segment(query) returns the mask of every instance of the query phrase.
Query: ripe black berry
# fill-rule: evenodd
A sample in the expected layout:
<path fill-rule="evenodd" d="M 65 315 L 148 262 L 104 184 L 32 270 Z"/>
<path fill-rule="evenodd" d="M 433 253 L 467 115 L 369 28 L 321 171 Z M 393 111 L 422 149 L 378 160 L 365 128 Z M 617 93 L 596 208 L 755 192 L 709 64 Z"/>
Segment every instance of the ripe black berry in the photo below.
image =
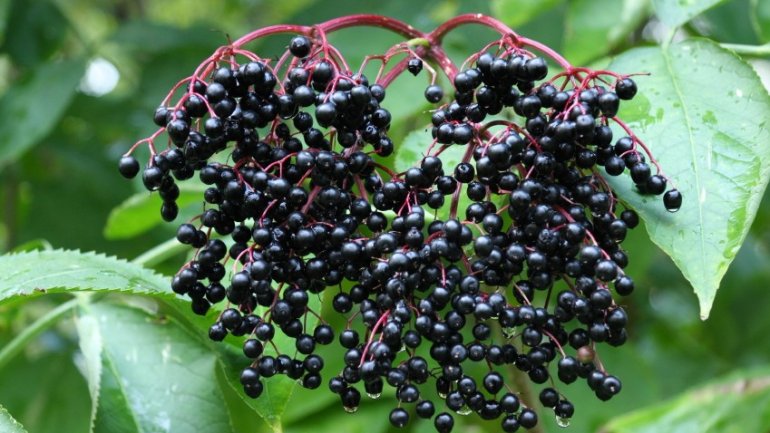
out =
<path fill-rule="evenodd" d="M 674 212 L 678 211 L 681 206 L 682 202 L 682 195 L 677 189 L 673 189 L 666 192 L 663 198 L 666 209 L 670 212 Z"/>
<path fill-rule="evenodd" d="M 139 172 L 140 166 L 137 160 L 132 156 L 127 155 L 122 157 L 121 158 L 119 164 L 119 171 L 121 175 L 128 179 L 134 178 Z"/>
<path fill-rule="evenodd" d="M 429 101 L 427 102 L 435 103 L 439 102 L 443 97 L 443 91 L 440 86 L 436 85 L 431 85 L 426 88 L 425 93 L 425 98 Z"/>
<path fill-rule="evenodd" d="M 311 44 L 308 38 L 304 36 L 298 35 L 291 39 L 289 46 L 289 50 L 295 57 L 302 58 L 306 57 L 310 52 L 311 48 Z"/>
<path fill-rule="evenodd" d="M 417 58 L 411 58 L 408 62 L 407 67 L 408 71 L 413 75 L 417 75 L 421 72 L 423 67 L 423 63 L 421 59 Z"/>
<path fill-rule="evenodd" d="M 637 92 L 637 88 L 636 84 L 632 79 L 628 78 L 624 78 L 615 83 L 615 91 L 617 95 L 620 99 L 626 100 L 630 100 L 635 96 Z"/>

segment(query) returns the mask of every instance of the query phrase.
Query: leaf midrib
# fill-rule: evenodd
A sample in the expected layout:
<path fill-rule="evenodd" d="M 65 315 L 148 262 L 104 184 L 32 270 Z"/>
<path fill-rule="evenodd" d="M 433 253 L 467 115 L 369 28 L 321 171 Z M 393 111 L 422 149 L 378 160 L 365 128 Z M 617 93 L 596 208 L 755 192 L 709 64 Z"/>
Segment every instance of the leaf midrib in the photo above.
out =
<path fill-rule="evenodd" d="M 705 270 L 705 261 L 706 243 L 703 229 L 704 225 L 703 210 L 703 205 L 700 200 L 700 196 L 702 189 L 700 168 L 698 162 L 695 157 L 696 155 L 695 140 L 694 142 L 692 123 L 683 94 L 673 69 L 669 50 L 671 45 L 661 48 L 667 72 L 670 78 L 672 85 L 677 97 L 681 103 L 681 108 L 686 124 L 691 155 L 692 157 L 697 197 L 695 199 L 697 202 L 698 222 L 699 220 L 698 231 L 702 254 L 699 255 L 702 267 Z"/>

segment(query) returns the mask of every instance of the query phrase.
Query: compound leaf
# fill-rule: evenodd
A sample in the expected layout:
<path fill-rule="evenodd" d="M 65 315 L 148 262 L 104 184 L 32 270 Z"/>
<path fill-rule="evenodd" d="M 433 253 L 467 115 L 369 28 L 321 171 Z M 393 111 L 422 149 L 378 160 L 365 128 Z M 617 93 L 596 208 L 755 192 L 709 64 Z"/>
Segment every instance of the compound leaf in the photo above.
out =
<path fill-rule="evenodd" d="M 113 291 L 130 293 L 173 296 L 167 278 L 127 261 L 91 252 L 87 253 L 69 250 L 53 250 L 51 251 L 32 251 L 0 256 L 0 301 L 15 296 L 23 295 L 27 296 L 49 292 L 78 291 Z"/>
<path fill-rule="evenodd" d="M 708 315 L 720 282 L 743 242 L 755 215 L 770 175 L 770 97 L 752 68 L 732 53 L 710 41 L 694 39 L 664 47 L 638 48 L 628 51 L 613 61 L 611 68 L 622 73 L 649 72 L 650 76 L 637 79 L 641 89 L 634 101 L 620 114 L 650 147 L 672 182 L 682 193 L 684 198 L 681 210 L 674 214 L 667 214 L 659 197 L 643 197 L 634 192 L 626 180 L 612 182 L 622 197 L 638 210 L 644 220 L 652 240 L 668 254 L 691 283 L 700 302 L 701 317 L 705 319 Z"/>

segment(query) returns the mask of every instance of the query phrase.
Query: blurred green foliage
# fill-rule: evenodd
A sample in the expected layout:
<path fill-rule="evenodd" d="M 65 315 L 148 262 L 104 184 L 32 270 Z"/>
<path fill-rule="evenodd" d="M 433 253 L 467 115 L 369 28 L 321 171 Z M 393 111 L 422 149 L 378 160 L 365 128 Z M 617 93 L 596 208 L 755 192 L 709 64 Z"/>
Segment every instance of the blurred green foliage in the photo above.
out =
<path fill-rule="evenodd" d="M 760 45 L 770 42 L 770 8 L 765 0 L 696 1 L 689 10 L 669 16 L 674 0 L 568 0 L 375 1 L 371 0 L 297 1 L 234 0 L 221 2 L 117 0 L 7 0 L 0 3 L 0 252 L 47 246 L 98 251 L 130 259 L 169 239 L 174 232 L 172 225 L 160 223 L 157 196 L 148 197 L 139 184 L 126 182 L 116 174 L 116 160 L 134 141 L 152 132 L 151 114 L 169 88 L 215 49 L 249 30 L 274 23 L 313 24 L 342 14 L 377 13 L 392 16 L 426 30 L 457 14 L 467 12 L 492 13 L 526 36 L 547 43 L 575 63 L 607 64 L 608 57 L 631 48 L 678 38 L 704 36 L 722 43 Z M 701 322 L 692 289 L 668 257 L 652 244 L 642 228 L 635 230 L 626 244 L 638 289 L 634 296 L 624 299 L 631 318 L 629 343 L 620 349 L 605 351 L 602 361 L 624 380 L 624 393 L 607 403 L 598 402 L 582 384 L 565 389 L 579 409 L 569 431 L 596 431 L 611 420 L 646 405 L 653 405 L 728 373 L 740 379 L 745 371 L 770 364 L 770 297 L 766 295 L 770 273 L 770 197 L 765 197 L 745 244 L 726 275 L 708 321 Z M 0 371 L 0 404 L 31 433 L 87 431 L 92 399 L 84 377 L 89 368 L 78 344 L 73 321 L 64 321 L 40 335 Z M 366 402 L 355 416 L 345 413 L 330 392 L 295 390 L 282 423 L 285 432 L 351 431 L 382 432 L 389 430 L 386 413 L 393 404 L 387 399 Z M 11 301 L 0 305 L 0 347 L 67 298 L 53 295 L 26 301 Z M 333 36 L 333 42 L 355 62 L 368 53 L 381 51 L 396 40 L 382 31 L 348 30 Z M 685 417 L 698 417 L 684 399 L 610 423 L 609 431 L 676 431 L 668 424 L 642 430 L 670 407 Z M 268 431 L 268 427 L 231 388 L 220 386 L 234 431 Z M 116 88 L 98 97 L 84 81 L 98 58 L 107 61 L 120 73 Z M 459 60 L 491 35 L 477 27 L 447 39 L 448 52 Z M 391 107 L 402 138 L 422 121 L 416 119 L 423 107 Z M 130 217 L 144 219 L 138 229 L 133 220 L 109 220 L 110 212 L 132 195 L 145 206 Z M 177 255 L 154 263 L 157 270 L 170 274 L 184 259 Z M 689 431 L 761 431 L 733 429 L 722 420 L 704 427 L 698 423 Z M 741 398 L 737 405 L 766 405 L 767 393 L 761 389 L 758 394 Z M 498 427 L 468 416 L 459 422 L 478 426 L 479 431 L 498 431 Z M 267 52 L 277 51 L 286 41 L 268 39 L 262 48 Z M 752 372 L 754 381 L 767 388 L 767 369 Z M 428 421 L 411 422 L 411 431 L 426 431 Z M 768 429 L 767 416 L 746 428 Z M 397 82 L 393 91 L 409 92 L 409 84 Z M 553 419 L 546 418 L 546 431 L 558 430 Z M 221 372 L 205 380 L 228 381 Z M 5 413 L 0 409 L 0 426 L 5 425 Z M 754 412 L 741 409 L 740 414 L 751 417 Z M 140 312 L 124 312 L 134 320 Z M 751 59 L 763 71 L 761 59 Z M 140 336 L 139 325 L 129 331 Z M 655 13 L 666 13 L 662 23 Z M 668 26 L 684 24 L 675 31 Z M 644 79 L 638 81 L 644 93 Z"/>

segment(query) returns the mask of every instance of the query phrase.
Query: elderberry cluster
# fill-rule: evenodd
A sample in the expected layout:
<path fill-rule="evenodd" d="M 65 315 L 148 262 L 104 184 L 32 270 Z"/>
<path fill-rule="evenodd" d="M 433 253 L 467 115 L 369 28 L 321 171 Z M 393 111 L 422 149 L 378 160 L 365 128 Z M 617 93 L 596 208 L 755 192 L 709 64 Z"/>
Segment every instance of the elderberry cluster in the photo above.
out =
<path fill-rule="evenodd" d="M 620 243 L 639 222 L 637 214 L 619 203 L 600 171 L 614 177 L 628 171 L 640 194 L 663 194 L 666 209 L 679 209 L 682 196 L 667 180 L 630 130 L 616 139 L 609 122 L 616 118 L 620 101 L 633 98 L 637 90 L 633 79 L 608 73 L 571 72 L 560 86 L 548 77 L 547 61 L 515 46 L 474 56 L 472 66 L 453 76 L 454 99 L 446 104 L 443 89 L 433 81 L 425 90 L 425 99 L 437 106 L 431 115 L 433 137 L 411 169 L 396 174 L 384 161 L 398 146 L 387 136 L 392 114 L 382 106 L 386 87 L 345 69 L 326 41 L 296 35 L 280 65 L 242 51 L 221 51 L 182 83 L 183 95 L 174 105 L 168 101 L 154 113 L 159 132 L 146 141 L 153 155 L 141 174 L 145 188 L 162 196 L 161 216 L 169 222 L 177 217 L 178 182 L 196 176 L 208 187 L 203 194 L 204 212 L 178 227 L 177 240 L 196 249 L 194 257 L 172 278 L 171 289 L 190 298 L 193 312 L 204 315 L 213 304 L 226 303 L 208 333 L 213 341 L 242 336 L 244 356 L 250 360 L 239 377 L 247 396 L 260 397 L 266 378 L 282 373 L 311 389 L 323 386 L 324 359 L 317 354 L 317 346 L 339 342 L 345 367 L 340 371 L 325 372 L 328 387 L 351 413 L 360 405 L 362 391 L 376 399 L 387 385 L 395 389 L 397 404 L 388 417 L 395 427 L 404 427 L 412 416 L 430 419 L 439 433 L 452 431 L 455 416 L 474 412 L 484 419 L 499 419 L 505 433 L 536 426 L 538 414 L 509 378 L 513 369 L 541 387 L 538 400 L 564 424 L 574 415 L 574 406 L 557 385 L 583 381 L 604 401 L 621 391 L 621 381 L 606 371 L 596 353 L 602 345 L 619 346 L 626 341 L 627 314 L 616 298 L 631 294 L 635 284 L 623 271 L 629 260 Z M 325 292 L 334 311 L 347 317 L 345 328 L 336 330 L 323 319 L 308 327 L 308 317 L 321 315 L 310 306 L 311 298 Z M 140 173 L 140 163 L 129 153 L 120 160 L 119 170 L 128 179 Z M 454 145 L 466 149 L 461 162 L 446 166 L 441 154 Z M 296 342 L 293 350 L 282 354 L 273 342 L 278 331 Z M 416 76 L 423 70 L 423 61 L 410 50 L 404 68 Z M 153 140 L 165 131 L 170 146 L 157 152 Z"/>

